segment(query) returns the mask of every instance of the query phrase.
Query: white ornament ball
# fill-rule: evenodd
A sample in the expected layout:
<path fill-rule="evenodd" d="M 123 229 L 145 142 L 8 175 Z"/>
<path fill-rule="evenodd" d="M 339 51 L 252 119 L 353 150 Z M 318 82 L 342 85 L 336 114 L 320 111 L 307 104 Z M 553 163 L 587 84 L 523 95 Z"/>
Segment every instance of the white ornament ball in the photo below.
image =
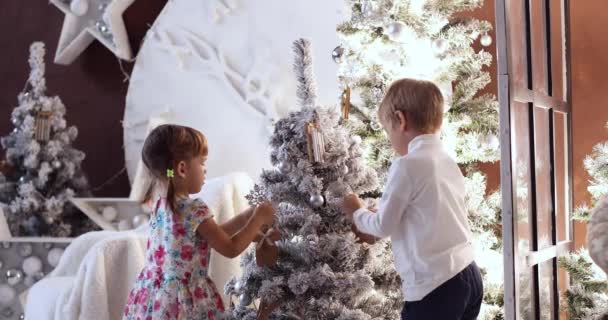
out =
<path fill-rule="evenodd" d="M 33 250 L 32 245 L 28 243 L 24 243 L 26 244 L 21 244 L 18 248 L 18 252 L 21 257 L 27 257 L 31 255 Z"/>
<path fill-rule="evenodd" d="M 5 307 L 7 308 L 2 309 L 2 311 L 0 311 L 0 314 L 5 318 L 10 318 L 14 315 L 14 311 L 9 307 Z"/>
<path fill-rule="evenodd" d="M 71 12 L 78 16 L 83 16 L 88 11 L 89 3 L 88 5 L 88 0 L 73 0 L 70 5 L 70 8 Z"/>
<path fill-rule="evenodd" d="M 44 272 L 41 271 L 41 272 L 36 273 L 33 277 L 35 280 L 36 281 L 38 281 L 44 278 L 45 276 Z"/>
<path fill-rule="evenodd" d="M 64 250 L 60 248 L 54 248 L 49 251 L 47 258 L 48 263 L 53 267 L 55 267 L 58 265 Z"/>
<path fill-rule="evenodd" d="M 114 207 L 110 206 L 109 206 L 102 208 L 102 215 L 105 221 L 111 222 L 113 221 L 117 218 L 118 214 L 117 211 Z"/>
<path fill-rule="evenodd" d="M 436 54 L 440 54 L 444 52 L 447 48 L 447 42 L 445 39 L 441 39 L 441 38 L 439 39 L 435 39 L 437 40 L 433 41 L 433 50 L 434 50 Z"/>
<path fill-rule="evenodd" d="M 11 304 L 15 298 L 16 297 L 16 293 L 15 289 L 5 284 L 1 285 L 0 286 L 0 305 L 5 306 L 7 306 Z"/>
<path fill-rule="evenodd" d="M 405 31 L 407 27 L 403 22 L 392 22 L 386 26 L 386 33 L 391 40 L 396 42 L 400 42 L 404 40 L 403 37 Z"/>
<path fill-rule="evenodd" d="M 491 36 L 487 34 L 485 34 L 485 35 L 481 37 L 480 42 L 482 45 L 483 46 L 487 47 L 491 45 L 493 41 Z"/>
<path fill-rule="evenodd" d="M 33 256 L 26 258 L 23 262 L 22 267 L 26 275 L 31 276 L 33 276 L 39 272 L 42 271 L 42 267 L 43 267 L 41 259 L 35 256 Z"/>
<path fill-rule="evenodd" d="M 353 135 L 351 139 L 354 144 L 360 144 L 362 142 L 362 138 L 360 136 L 356 135 L 354 137 Z"/>
<path fill-rule="evenodd" d="M 484 143 L 490 147 L 490 148 L 495 150 L 499 148 L 500 144 L 499 138 L 495 135 L 491 134 L 484 137 Z"/>
<path fill-rule="evenodd" d="M 241 282 L 242 281 L 237 281 L 236 280 L 235 285 L 234 287 L 237 292 L 241 290 L 242 287 Z"/>
<path fill-rule="evenodd" d="M 127 220 L 121 220 L 118 224 L 118 229 L 119 231 L 123 231 L 131 229 L 131 223 Z"/>
<path fill-rule="evenodd" d="M 36 282 L 36 280 L 32 277 L 28 277 L 30 276 L 26 277 L 24 281 L 24 285 L 28 288 L 29 288 L 35 284 Z"/>
<path fill-rule="evenodd" d="M 6 275 L 7 282 L 10 286 L 14 286 L 20 283 L 23 278 L 23 274 L 20 270 L 14 269 L 9 269 L 11 270 L 7 270 L 5 275 Z"/>
<path fill-rule="evenodd" d="M 341 169 L 341 173 L 344 175 L 348 174 L 349 172 L 349 167 L 347 165 L 343 165 Z"/>
<path fill-rule="evenodd" d="M 309 200 L 310 203 L 313 207 L 318 208 L 322 206 L 325 202 L 325 201 L 322 195 L 318 194 L 314 194 L 316 195 L 312 195 Z"/>
<path fill-rule="evenodd" d="M 138 214 L 140 215 L 136 215 L 133 219 L 133 224 L 134 228 L 137 228 L 142 225 L 148 222 L 149 221 L 149 217 L 147 215 L 143 214 Z"/>
<path fill-rule="evenodd" d="M 54 160 L 52 163 L 52 165 L 55 169 L 59 169 L 61 167 L 62 163 L 58 160 Z"/>

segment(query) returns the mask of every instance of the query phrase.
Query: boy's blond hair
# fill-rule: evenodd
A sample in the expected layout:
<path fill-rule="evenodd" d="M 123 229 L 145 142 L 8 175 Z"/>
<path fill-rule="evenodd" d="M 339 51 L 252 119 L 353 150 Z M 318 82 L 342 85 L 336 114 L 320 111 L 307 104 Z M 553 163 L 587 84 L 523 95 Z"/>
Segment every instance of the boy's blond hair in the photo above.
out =
<path fill-rule="evenodd" d="M 378 113 L 380 118 L 393 125 L 397 118 L 395 113 L 400 110 L 406 115 L 408 122 L 408 126 L 423 134 L 434 133 L 440 130 L 443 118 L 444 102 L 441 92 L 435 84 L 429 81 L 419 80 L 405 78 L 396 81 L 392 83 L 379 107 Z"/>

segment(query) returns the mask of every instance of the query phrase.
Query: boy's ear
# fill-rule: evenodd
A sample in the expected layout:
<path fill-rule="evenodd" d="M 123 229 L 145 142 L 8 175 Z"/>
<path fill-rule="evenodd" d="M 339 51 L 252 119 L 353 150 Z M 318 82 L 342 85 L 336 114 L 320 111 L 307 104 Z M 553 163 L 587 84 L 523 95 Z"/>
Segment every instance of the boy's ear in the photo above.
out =
<path fill-rule="evenodd" d="M 177 173 L 181 179 L 186 177 L 187 165 L 185 161 L 180 161 L 177 165 Z"/>
<path fill-rule="evenodd" d="M 407 117 L 405 113 L 403 111 L 399 110 L 395 112 L 395 116 L 398 121 L 397 120 L 398 127 L 400 131 L 406 131 L 408 127 L 407 124 Z"/>

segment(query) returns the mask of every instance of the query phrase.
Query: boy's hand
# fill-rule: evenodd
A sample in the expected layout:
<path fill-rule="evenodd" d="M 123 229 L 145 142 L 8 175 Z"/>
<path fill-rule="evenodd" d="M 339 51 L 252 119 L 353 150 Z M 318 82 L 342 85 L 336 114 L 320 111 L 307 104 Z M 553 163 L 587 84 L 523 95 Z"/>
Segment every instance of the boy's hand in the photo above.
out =
<path fill-rule="evenodd" d="M 357 195 L 353 194 L 346 195 L 343 199 L 341 206 L 342 212 L 346 215 L 348 220 L 353 221 L 353 215 L 355 211 L 359 209 L 364 207 L 364 205 Z"/>

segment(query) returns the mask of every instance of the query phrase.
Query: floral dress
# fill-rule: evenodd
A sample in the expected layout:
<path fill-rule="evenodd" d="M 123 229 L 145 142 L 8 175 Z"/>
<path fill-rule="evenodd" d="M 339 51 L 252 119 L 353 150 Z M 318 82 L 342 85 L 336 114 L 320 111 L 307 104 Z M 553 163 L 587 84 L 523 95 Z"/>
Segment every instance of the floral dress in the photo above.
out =
<path fill-rule="evenodd" d="M 128 298 L 124 313 L 123 320 L 154 320 L 158 319 L 167 320 L 196 319 L 213 320 L 220 319 L 224 311 L 224 307 L 221 297 L 212 281 L 208 276 L 208 266 L 210 255 L 210 249 L 206 241 L 198 236 L 196 230 L 200 224 L 207 219 L 212 219 L 208 208 L 200 199 L 186 199 L 178 200 L 176 204 L 179 213 L 172 212 L 166 200 L 162 198 L 157 201 L 154 212 L 150 220 L 150 232 L 147 245 L 146 264 Z"/>

